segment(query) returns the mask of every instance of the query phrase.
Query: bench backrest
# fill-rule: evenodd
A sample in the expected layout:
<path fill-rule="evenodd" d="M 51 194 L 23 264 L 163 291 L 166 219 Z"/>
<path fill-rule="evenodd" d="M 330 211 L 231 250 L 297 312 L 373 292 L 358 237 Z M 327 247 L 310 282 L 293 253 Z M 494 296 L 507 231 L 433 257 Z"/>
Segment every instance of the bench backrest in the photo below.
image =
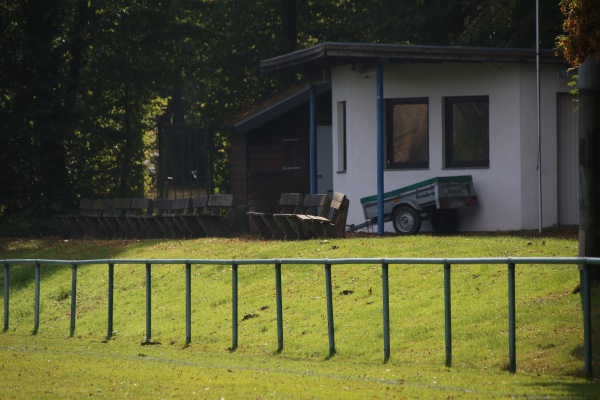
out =
<path fill-rule="evenodd" d="M 177 215 L 189 212 L 192 204 L 192 199 L 190 198 L 179 198 L 181 199 L 177 199 L 173 200 L 171 207 L 170 214 L 175 214 Z"/>
<path fill-rule="evenodd" d="M 293 213 L 297 208 L 303 204 L 303 198 L 304 198 L 303 194 L 297 193 L 282 193 L 280 197 L 279 203 L 280 209 L 279 213 Z"/>
<path fill-rule="evenodd" d="M 201 195 L 193 198 L 192 201 L 193 213 L 196 214 L 205 214 L 209 196 L 207 195 Z"/>
<path fill-rule="evenodd" d="M 79 213 L 81 214 L 85 214 L 91 212 L 89 211 L 93 209 L 93 199 L 85 198 L 80 200 L 79 207 Z"/>
<path fill-rule="evenodd" d="M 214 194 L 209 196 L 207 207 L 207 212 L 212 215 L 217 215 L 222 217 L 225 219 L 232 219 L 234 211 L 234 198 L 232 194 Z"/>
<path fill-rule="evenodd" d="M 153 212 L 152 200 L 147 198 L 133 198 L 129 209 L 126 214 L 134 216 L 147 215 L 151 215 Z"/>
<path fill-rule="evenodd" d="M 93 202 L 92 207 L 87 215 L 98 216 L 104 215 L 104 213 L 109 212 L 110 212 L 111 208 L 111 200 L 107 199 L 94 199 Z"/>
<path fill-rule="evenodd" d="M 329 214 L 328 218 L 333 224 L 337 224 L 339 222 L 345 225 L 345 221 L 347 214 L 349 206 L 349 200 L 345 194 L 335 192 L 332 197 L 329 209 Z M 339 221 L 342 217 L 344 221 Z"/>
<path fill-rule="evenodd" d="M 120 216 L 124 215 L 131 206 L 132 198 L 114 198 L 111 203 L 111 210 L 104 215 Z"/>
<path fill-rule="evenodd" d="M 305 194 L 304 197 L 303 202 L 294 213 L 299 214 L 326 216 L 328 212 L 331 199 L 328 195 L 324 194 Z"/>
<path fill-rule="evenodd" d="M 153 201 L 153 207 L 155 216 L 156 215 L 162 215 L 170 212 L 173 201 L 172 199 L 160 198 L 158 198 Z"/>

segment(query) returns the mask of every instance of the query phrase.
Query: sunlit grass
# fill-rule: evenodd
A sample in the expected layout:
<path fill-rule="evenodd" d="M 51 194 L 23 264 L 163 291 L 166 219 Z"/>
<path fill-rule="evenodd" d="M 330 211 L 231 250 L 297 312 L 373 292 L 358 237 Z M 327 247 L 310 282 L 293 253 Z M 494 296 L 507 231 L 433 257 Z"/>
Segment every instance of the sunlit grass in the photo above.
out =
<path fill-rule="evenodd" d="M 381 265 L 332 265 L 336 355 L 329 358 L 324 266 L 320 265 L 282 265 L 284 349 L 278 354 L 274 266 L 244 265 L 239 266 L 239 347 L 231 353 L 231 266 L 192 265 L 192 344 L 185 346 L 185 269 L 183 265 L 152 265 L 152 340 L 160 345 L 144 346 L 146 325 L 145 302 L 145 265 L 116 264 L 115 269 L 114 330 L 112 339 L 106 342 L 108 265 L 88 265 L 78 267 L 76 336 L 69 339 L 71 271 L 70 266 L 42 265 L 40 329 L 36 336 L 31 335 L 33 324 L 34 268 L 30 265 L 10 267 L 10 328 L 0 336 L 0 370 L 4 377 L 37 384 L 33 397 L 76 397 L 96 395 L 127 397 L 187 397 L 216 398 L 281 397 L 306 398 L 423 397 L 499 397 L 521 395 L 584 397 L 599 387 L 597 381 L 583 380 L 581 303 L 579 295 L 573 293 L 579 282 L 577 266 L 518 265 L 516 270 L 517 346 L 517 375 L 508 374 L 507 267 L 502 265 L 452 265 L 453 367 L 445 368 L 443 276 L 442 265 L 393 265 L 389 266 L 391 358 L 383 363 Z M 56 238 L 27 240 L 0 240 L 0 258 L 111 259 L 259 259 L 296 258 L 576 256 L 576 238 L 489 235 L 448 237 L 420 235 L 413 237 L 358 237 L 325 241 L 273 242 L 250 239 L 203 239 L 184 241 L 64 241 Z M 17 385 L 2 385 L 0 397 L 30 397 Z M 76 380 L 67 373 L 85 370 Z"/>

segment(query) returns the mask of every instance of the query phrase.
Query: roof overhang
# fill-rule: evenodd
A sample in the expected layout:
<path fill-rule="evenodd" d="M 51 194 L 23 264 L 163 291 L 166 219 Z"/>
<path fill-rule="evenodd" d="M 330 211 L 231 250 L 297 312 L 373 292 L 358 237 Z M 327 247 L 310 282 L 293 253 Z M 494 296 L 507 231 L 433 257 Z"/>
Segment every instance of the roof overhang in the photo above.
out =
<path fill-rule="evenodd" d="M 514 63 L 536 63 L 536 49 L 486 48 L 447 46 L 428 46 L 385 44 L 346 43 L 325 42 L 315 46 L 261 61 L 261 71 L 265 73 L 284 71 L 290 71 L 302 73 L 309 75 L 321 75 L 323 70 L 342 65 L 355 63 L 374 64 L 414 63 L 418 62 L 433 63 L 453 62 L 474 63 L 491 62 Z M 540 63 L 566 64 L 565 59 L 556 55 L 554 50 L 540 50 Z"/>
<path fill-rule="evenodd" d="M 233 129 L 235 133 L 244 134 L 262 125 L 305 103 L 309 102 L 310 96 L 310 87 L 307 85 L 306 87 L 274 104 L 259 111 L 251 115 L 238 123 L 234 124 Z M 317 96 L 331 89 L 331 85 L 328 83 L 315 85 L 315 87 Z"/>

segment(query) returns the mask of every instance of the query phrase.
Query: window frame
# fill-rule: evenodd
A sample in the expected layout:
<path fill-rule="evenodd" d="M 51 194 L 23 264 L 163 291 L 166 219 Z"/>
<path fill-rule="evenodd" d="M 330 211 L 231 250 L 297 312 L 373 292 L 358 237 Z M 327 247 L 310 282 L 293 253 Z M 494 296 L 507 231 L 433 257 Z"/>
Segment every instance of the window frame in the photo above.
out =
<path fill-rule="evenodd" d="M 385 110 L 385 128 L 386 150 L 386 170 L 392 170 L 421 169 L 429 169 L 430 155 L 430 125 L 429 120 L 430 116 L 429 97 L 412 97 L 410 98 L 394 98 L 386 99 Z M 418 105 L 420 104 L 426 106 L 427 110 L 426 146 L 427 148 L 425 160 L 417 161 L 393 162 L 394 144 L 393 135 L 394 131 L 393 126 L 393 108 L 397 105 Z"/>
<path fill-rule="evenodd" d="M 338 157 L 337 164 L 337 173 L 343 173 L 347 172 L 347 106 L 346 101 L 341 101 L 337 103 L 337 147 L 338 145 L 337 152 Z"/>
<path fill-rule="evenodd" d="M 484 168 L 489 168 L 490 162 L 490 124 L 489 95 L 476 95 L 474 96 L 451 96 L 443 98 L 443 115 L 444 119 L 443 123 L 444 129 L 443 137 L 444 155 L 444 168 L 449 169 Z M 486 139 L 485 159 L 459 160 L 454 160 L 454 147 L 453 149 L 454 130 L 453 126 L 454 122 L 454 116 L 452 110 L 452 106 L 458 103 L 485 103 L 486 107 L 487 121 Z"/>

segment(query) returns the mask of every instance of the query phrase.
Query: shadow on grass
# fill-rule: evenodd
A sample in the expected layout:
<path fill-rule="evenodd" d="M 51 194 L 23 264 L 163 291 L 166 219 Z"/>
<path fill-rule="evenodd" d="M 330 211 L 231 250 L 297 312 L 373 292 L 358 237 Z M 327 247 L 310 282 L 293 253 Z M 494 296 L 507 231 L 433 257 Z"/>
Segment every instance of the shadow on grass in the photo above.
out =
<path fill-rule="evenodd" d="M 0 259 L 4 260 L 15 259 L 28 259 L 32 260 L 43 259 L 77 260 L 82 259 L 81 255 L 85 253 L 85 259 L 117 259 L 123 252 L 155 246 L 156 241 L 115 240 L 67 240 L 57 237 L 38 239 L 0 239 Z M 35 263 L 11 263 L 9 267 L 9 284 L 11 291 L 18 291 L 33 284 L 35 277 Z M 63 270 L 71 268 L 69 264 L 45 264 L 41 263 L 41 281 Z M 4 270 L 0 274 L 0 287 L 4 286 Z M 97 268 L 99 265 L 83 265 L 78 268 Z M 58 258 L 55 254 L 62 254 Z"/>
<path fill-rule="evenodd" d="M 568 382 L 560 381 L 542 384 L 538 383 L 527 385 L 537 388 L 541 386 L 548 388 L 556 388 L 557 391 L 570 393 L 569 398 L 576 399 L 593 399 L 597 398 L 600 388 L 600 382 L 596 381 L 580 382 Z"/>

